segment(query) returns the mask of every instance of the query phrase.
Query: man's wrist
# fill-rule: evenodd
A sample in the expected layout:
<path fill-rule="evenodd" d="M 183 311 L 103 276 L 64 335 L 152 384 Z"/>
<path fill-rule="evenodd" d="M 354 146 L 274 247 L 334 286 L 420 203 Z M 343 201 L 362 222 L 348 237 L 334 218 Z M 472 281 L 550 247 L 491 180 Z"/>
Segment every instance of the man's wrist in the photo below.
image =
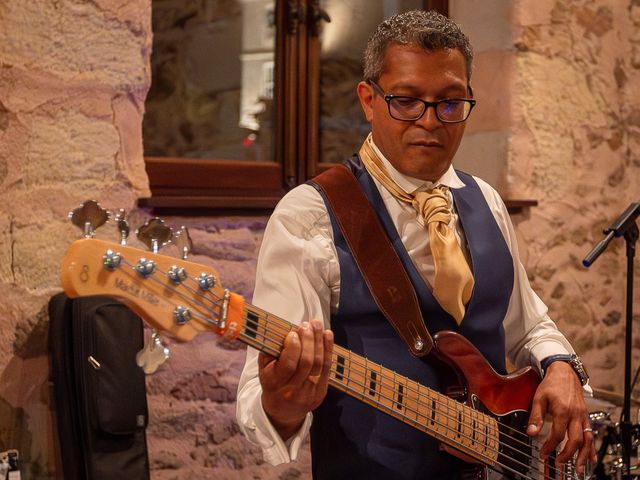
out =
<path fill-rule="evenodd" d="M 264 396 L 263 392 L 262 407 L 268 420 L 281 437 L 284 442 L 298 432 L 306 418 L 306 414 L 299 418 L 284 414 L 282 419 L 272 413 L 265 407 Z"/>
<path fill-rule="evenodd" d="M 540 362 L 542 378 L 553 362 L 560 362 L 567 363 L 575 372 L 582 386 L 588 385 L 589 377 L 585 367 L 581 359 L 575 354 L 560 354 L 547 357 Z"/>
<path fill-rule="evenodd" d="M 288 421 L 282 422 L 276 420 L 267 413 L 267 416 L 273 427 L 278 433 L 283 441 L 286 442 L 298 432 L 304 423 L 306 416 L 299 420 Z"/>

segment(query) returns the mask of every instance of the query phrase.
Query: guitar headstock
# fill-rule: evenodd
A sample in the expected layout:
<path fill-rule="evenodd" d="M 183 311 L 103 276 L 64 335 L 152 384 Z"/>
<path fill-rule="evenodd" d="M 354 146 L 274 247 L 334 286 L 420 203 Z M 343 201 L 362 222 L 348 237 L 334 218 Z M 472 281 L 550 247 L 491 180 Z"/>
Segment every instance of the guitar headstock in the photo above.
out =
<path fill-rule="evenodd" d="M 95 295 L 108 295 L 119 299 L 139 315 L 153 328 L 179 340 L 185 341 L 191 339 L 200 332 L 212 330 L 219 334 L 237 335 L 238 323 L 238 310 L 242 310 L 244 302 L 241 297 L 225 290 L 220 283 L 217 272 L 213 269 L 196 263 L 93 238 L 86 238 L 73 242 L 63 259 L 61 269 L 61 283 L 66 294 L 71 297 Z"/>

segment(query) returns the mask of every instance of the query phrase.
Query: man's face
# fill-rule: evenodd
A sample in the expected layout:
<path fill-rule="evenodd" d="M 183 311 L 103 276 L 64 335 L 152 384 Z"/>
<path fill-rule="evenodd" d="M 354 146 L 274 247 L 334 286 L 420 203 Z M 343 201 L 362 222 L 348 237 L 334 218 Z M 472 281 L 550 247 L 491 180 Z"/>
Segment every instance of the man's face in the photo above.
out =
<path fill-rule="evenodd" d="M 429 107 L 422 117 L 415 121 L 403 121 L 392 118 L 389 113 L 387 104 L 382 96 L 375 93 L 371 85 L 361 82 L 358 86 L 358 93 L 367 121 L 371 122 L 373 139 L 376 145 L 390 162 L 399 172 L 420 179 L 434 181 L 441 177 L 450 166 L 464 133 L 465 123 L 443 123 L 438 120 L 434 108 Z M 426 51 L 415 45 L 390 44 L 386 49 L 382 72 L 377 83 L 386 94 L 400 95 L 417 97 L 427 101 L 435 101 L 447 98 L 468 98 L 466 65 L 463 54 L 458 49 L 442 49 Z"/>

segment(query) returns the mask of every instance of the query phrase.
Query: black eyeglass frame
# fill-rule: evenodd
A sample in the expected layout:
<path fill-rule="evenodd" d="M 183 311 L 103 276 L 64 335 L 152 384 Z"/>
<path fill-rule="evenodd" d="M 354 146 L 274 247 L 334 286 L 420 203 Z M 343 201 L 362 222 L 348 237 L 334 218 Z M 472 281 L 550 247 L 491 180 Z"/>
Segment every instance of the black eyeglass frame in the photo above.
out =
<path fill-rule="evenodd" d="M 443 123 L 461 123 L 467 120 L 476 104 L 476 100 L 472 98 L 448 98 L 432 102 L 423 100 L 417 97 L 388 94 L 387 95 L 375 81 L 369 80 L 368 82 L 380 96 L 384 99 L 388 106 L 389 115 L 393 118 L 399 121 L 404 121 L 411 122 L 416 121 L 423 117 L 429 107 L 433 107 L 438 120 Z M 395 117 L 392 113 L 390 103 L 394 98 L 401 99 L 409 99 L 418 101 L 424 104 L 424 110 L 420 115 L 412 119 L 404 119 Z M 438 105 L 444 103 L 452 101 L 460 101 L 467 102 L 470 106 L 468 113 L 464 119 L 451 121 L 451 120 L 442 119 L 438 111 Z M 470 85 L 468 87 L 472 95 L 473 93 Z"/>

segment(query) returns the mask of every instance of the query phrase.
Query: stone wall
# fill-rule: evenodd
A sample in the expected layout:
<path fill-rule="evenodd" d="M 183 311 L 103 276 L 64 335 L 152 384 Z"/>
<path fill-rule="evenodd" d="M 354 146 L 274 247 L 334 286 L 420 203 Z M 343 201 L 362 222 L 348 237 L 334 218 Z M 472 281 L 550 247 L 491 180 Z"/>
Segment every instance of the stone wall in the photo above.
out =
<path fill-rule="evenodd" d="M 589 270 L 581 266 L 581 260 L 602 236 L 602 232 L 631 202 L 640 200 L 640 3 L 636 0 L 521 0 L 513 3 L 514 46 L 516 50 L 515 73 L 512 85 L 512 117 L 508 159 L 505 172 L 507 195 L 537 199 L 540 203 L 529 214 L 516 219 L 523 260 L 535 289 L 549 306 L 552 316 L 586 360 L 596 387 L 622 392 L 624 365 L 625 265 L 624 242 L 618 238 Z M 634 366 L 640 357 L 640 289 L 636 288 L 634 329 Z M 636 260 L 636 278 L 640 278 L 640 263 Z"/>
<path fill-rule="evenodd" d="M 149 195 L 142 154 L 141 125 L 144 102 L 150 79 L 150 4 L 148 0 L 40 1 L 9 0 L 0 2 L 0 296 L 0 327 L 3 333 L 0 343 L 0 450 L 18 447 L 23 459 L 23 478 L 50 478 L 56 471 L 47 349 L 47 303 L 50 296 L 59 290 L 58 264 L 70 240 L 79 236 L 66 218 L 68 211 L 88 198 L 96 198 L 108 207 L 133 208 L 137 197 Z"/>

